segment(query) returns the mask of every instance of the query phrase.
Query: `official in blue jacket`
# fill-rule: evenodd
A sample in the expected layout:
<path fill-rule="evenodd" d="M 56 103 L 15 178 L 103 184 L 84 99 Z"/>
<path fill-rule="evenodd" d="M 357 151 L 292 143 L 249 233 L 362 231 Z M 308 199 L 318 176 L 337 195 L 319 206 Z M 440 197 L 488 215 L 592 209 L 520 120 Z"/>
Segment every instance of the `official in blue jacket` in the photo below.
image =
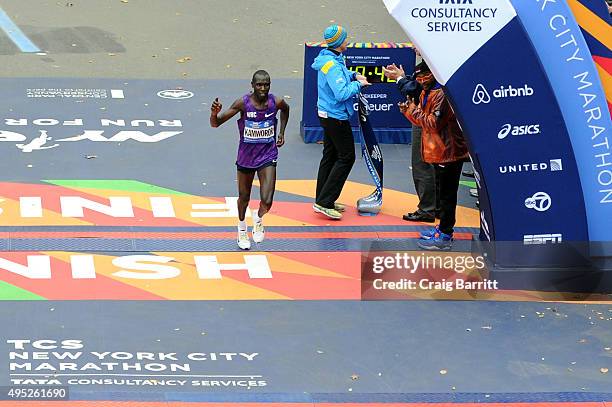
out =
<path fill-rule="evenodd" d="M 365 77 L 348 70 L 342 53 L 348 48 L 347 31 L 342 26 L 331 25 L 324 32 L 324 38 L 328 47 L 323 49 L 315 59 L 312 68 L 318 71 L 318 98 L 317 102 L 318 116 L 324 132 L 324 144 L 323 153 L 318 172 L 315 203 L 313 207 L 314 211 L 322 214 L 332 219 L 341 219 L 344 207 L 336 202 L 340 194 L 355 161 L 354 141 L 349 119 L 354 113 L 354 96 L 358 94 L 363 86 L 369 85 Z"/>

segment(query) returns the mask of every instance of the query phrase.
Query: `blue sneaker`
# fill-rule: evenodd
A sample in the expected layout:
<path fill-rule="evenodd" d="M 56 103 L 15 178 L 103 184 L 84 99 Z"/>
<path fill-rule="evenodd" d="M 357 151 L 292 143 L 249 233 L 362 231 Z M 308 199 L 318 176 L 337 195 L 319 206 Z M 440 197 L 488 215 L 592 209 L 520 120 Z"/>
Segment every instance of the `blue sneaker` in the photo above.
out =
<path fill-rule="evenodd" d="M 440 233 L 439 226 L 440 225 L 437 225 L 433 228 L 431 228 L 428 230 L 420 233 L 420 239 L 428 240 L 432 238 L 438 233 Z"/>
<path fill-rule="evenodd" d="M 428 239 L 421 239 L 417 241 L 417 245 L 424 250 L 441 251 L 448 251 L 452 249 L 453 236 L 448 234 L 443 233 L 438 231 L 434 236 Z"/>

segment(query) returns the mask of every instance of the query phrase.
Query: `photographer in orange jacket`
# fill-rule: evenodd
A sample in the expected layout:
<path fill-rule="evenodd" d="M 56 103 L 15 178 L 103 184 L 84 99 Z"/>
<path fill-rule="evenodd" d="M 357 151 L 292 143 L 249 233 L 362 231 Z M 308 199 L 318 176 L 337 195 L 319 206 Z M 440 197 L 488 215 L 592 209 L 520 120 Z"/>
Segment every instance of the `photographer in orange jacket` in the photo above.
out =
<path fill-rule="evenodd" d="M 423 161 L 434 165 L 436 177 L 440 184 L 440 224 L 429 231 L 421 234 L 421 238 L 418 243 L 419 247 L 426 250 L 450 250 L 452 246 L 454 227 L 456 220 L 457 195 L 463 163 L 468 160 L 468 153 L 467 144 L 451 107 L 442 88 L 425 62 L 421 62 L 415 69 L 415 77 L 423 89 L 420 96 L 418 105 L 411 101 L 400 104 L 400 110 L 413 124 L 422 127 L 422 141 L 421 152 Z"/>

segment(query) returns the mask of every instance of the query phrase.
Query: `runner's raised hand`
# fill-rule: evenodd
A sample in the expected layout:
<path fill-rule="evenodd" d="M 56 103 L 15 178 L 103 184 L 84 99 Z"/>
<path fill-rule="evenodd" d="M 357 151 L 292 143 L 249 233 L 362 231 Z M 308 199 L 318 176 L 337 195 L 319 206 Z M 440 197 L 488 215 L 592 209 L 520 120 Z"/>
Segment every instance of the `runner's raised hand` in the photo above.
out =
<path fill-rule="evenodd" d="M 217 97 L 212 103 L 211 108 L 211 113 L 216 115 L 218 113 L 222 110 L 222 104 Z"/>

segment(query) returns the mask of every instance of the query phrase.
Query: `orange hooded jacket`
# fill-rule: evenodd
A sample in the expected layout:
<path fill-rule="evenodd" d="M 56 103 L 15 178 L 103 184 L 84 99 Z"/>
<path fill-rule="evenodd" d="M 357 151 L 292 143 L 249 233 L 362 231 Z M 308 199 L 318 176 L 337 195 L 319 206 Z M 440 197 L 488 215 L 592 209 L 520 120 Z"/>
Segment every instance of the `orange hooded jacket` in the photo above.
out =
<path fill-rule="evenodd" d="M 442 89 L 439 85 L 430 90 L 424 107 L 426 91 L 422 91 L 420 96 L 419 105 L 411 103 L 403 115 L 415 125 L 422 127 L 422 146 L 421 153 L 424 162 L 435 164 L 440 164 L 467 160 L 468 154 L 467 143 L 457 122 L 456 117 Z"/>

